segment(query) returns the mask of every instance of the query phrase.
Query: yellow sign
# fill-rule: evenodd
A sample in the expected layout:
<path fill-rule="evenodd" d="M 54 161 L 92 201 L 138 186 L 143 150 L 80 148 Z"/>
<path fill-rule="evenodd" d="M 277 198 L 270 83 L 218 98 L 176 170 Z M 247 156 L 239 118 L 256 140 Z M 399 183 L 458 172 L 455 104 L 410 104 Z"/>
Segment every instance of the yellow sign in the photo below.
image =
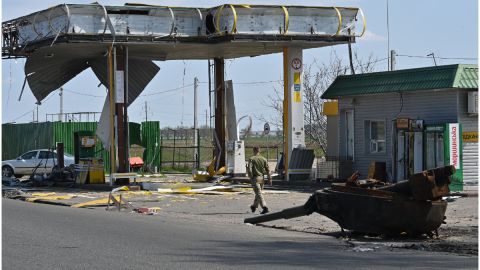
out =
<path fill-rule="evenodd" d="M 463 142 L 478 142 L 478 132 L 474 131 L 476 132 L 463 132 L 462 134 Z"/>
<path fill-rule="evenodd" d="M 338 101 L 327 101 L 323 103 L 323 114 L 327 116 L 334 116 L 338 115 Z"/>
<path fill-rule="evenodd" d="M 301 93 L 299 91 L 295 91 L 294 94 L 294 102 L 301 102 Z"/>
<path fill-rule="evenodd" d="M 301 82 L 300 78 L 300 74 L 299 72 L 295 72 L 294 75 L 294 84 L 300 84 Z"/>

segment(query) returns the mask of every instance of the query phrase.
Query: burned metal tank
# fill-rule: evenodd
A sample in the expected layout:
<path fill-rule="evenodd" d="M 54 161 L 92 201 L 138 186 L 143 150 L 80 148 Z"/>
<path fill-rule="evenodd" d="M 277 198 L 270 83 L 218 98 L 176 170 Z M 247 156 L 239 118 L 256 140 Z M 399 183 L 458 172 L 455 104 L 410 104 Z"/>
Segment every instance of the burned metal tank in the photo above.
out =
<path fill-rule="evenodd" d="M 315 212 L 326 216 L 339 224 L 341 228 L 353 231 L 370 234 L 386 234 L 391 235 L 405 233 L 414 235 L 423 234 L 430 234 L 440 227 L 445 218 L 447 202 L 440 199 L 449 193 L 448 185 L 450 181 L 450 177 L 455 171 L 453 165 L 426 171 L 413 175 L 407 180 L 391 185 L 380 187 L 370 186 L 366 188 L 357 182 L 348 182 L 344 184 L 334 184 L 329 188 L 316 191 L 303 206 L 291 208 L 278 212 L 245 219 L 244 222 L 255 224 L 281 219 L 288 219 L 311 214 Z"/>

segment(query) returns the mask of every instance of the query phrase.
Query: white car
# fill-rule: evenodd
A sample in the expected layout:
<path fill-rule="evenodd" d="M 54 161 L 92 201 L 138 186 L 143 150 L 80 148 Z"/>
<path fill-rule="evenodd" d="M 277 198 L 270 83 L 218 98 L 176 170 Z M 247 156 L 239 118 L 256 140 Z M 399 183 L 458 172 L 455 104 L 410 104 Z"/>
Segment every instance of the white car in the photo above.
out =
<path fill-rule="evenodd" d="M 37 168 L 35 172 L 37 174 L 49 173 L 53 170 L 51 169 L 58 164 L 56 151 L 52 151 L 47 149 L 40 149 L 36 150 L 32 150 L 25 153 L 15 159 L 2 161 L 2 176 L 6 176 L 9 177 L 13 175 L 20 177 L 23 175 L 30 175 Z M 74 157 L 65 153 L 64 156 L 64 162 L 65 166 L 70 166 L 68 165 L 74 164 Z"/>

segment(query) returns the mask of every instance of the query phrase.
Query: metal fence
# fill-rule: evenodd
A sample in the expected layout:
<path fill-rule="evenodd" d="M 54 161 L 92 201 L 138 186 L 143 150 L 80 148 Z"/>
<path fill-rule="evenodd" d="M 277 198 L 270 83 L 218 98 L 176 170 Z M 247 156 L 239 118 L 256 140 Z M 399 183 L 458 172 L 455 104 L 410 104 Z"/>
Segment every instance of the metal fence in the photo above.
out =
<path fill-rule="evenodd" d="M 191 168 L 191 169 L 200 167 L 201 153 L 201 141 L 198 129 L 163 129 L 160 134 L 160 168 L 163 170 L 170 168 L 174 169 L 183 168 Z"/>
<path fill-rule="evenodd" d="M 214 147 L 212 135 L 214 131 L 210 129 L 162 129 L 160 135 L 160 169 L 163 170 L 175 169 L 173 170 L 184 169 L 205 169 L 210 163 L 214 156 Z M 247 138 L 245 141 L 245 155 L 246 159 L 253 155 L 253 146 L 260 146 L 262 149 L 262 155 L 267 158 L 270 162 L 276 162 L 279 156 L 282 146 L 277 140 L 268 140 L 260 138 Z"/>

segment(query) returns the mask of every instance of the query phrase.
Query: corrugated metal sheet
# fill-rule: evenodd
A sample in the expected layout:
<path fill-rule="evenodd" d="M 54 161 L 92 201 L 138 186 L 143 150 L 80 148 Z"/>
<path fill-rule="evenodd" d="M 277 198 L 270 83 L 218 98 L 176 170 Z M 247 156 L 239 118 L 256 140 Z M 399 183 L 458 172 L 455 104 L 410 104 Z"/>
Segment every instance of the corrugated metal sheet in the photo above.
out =
<path fill-rule="evenodd" d="M 24 71 L 30 88 L 37 101 L 41 101 L 51 93 L 51 92 L 56 90 L 72 79 L 88 67 L 86 59 L 78 58 L 61 50 L 56 50 L 55 54 L 48 50 L 40 50 L 37 52 L 32 54 L 27 58 Z"/>
<path fill-rule="evenodd" d="M 13 159 L 30 150 L 45 148 L 51 148 L 55 146 L 53 136 L 52 123 L 45 123 L 7 124 L 2 124 L 2 160 Z"/>
<path fill-rule="evenodd" d="M 128 91 L 129 105 L 136 99 L 158 72 L 160 69 L 156 64 L 149 60 L 135 59 L 130 58 L 128 62 L 128 69 L 129 74 L 128 79 Z M 104 86 L 108 87 L 107 66 L 107 58 L 102 58 L 89 59 L 89 63 L 94 73 Z"/>
<path fill-rule="evenodd" d="M 139 145 L 143 144 L 141 142 L 141 124 L 137 123 L 130 122 L 129 125 L 129 140 L 131 145 L 134 144 Z"/>
<path fill-rule="evenodd" d="M 73 50 L 68 46 L 64 44 L 60 44 L 53 47 L 48 47 L 39 49 L 30 55 L 27 59 L 25 66 L 25 73 L 30 89 L 39 102 L 46 97 L 52 92 L 56 90 L 83 71 L 89 67 L 91 67 L 97 77 L 104 86 L 108 87 L 107 66 L 107 59 L 104 55 L 107 50 L 107 46 L 101 47 L 80 47 Z M 130 58 L 128 62 L 129 68 L 128 87 L 129 85 L 128 93 L 130 105 L 134 101 L 158 72 L 160 69 L 153 61 L 149 60 Z"/>
<path fill-rule="evenodd" d="M 478 143 L 463 143 L 463 181 L 465 185 L 478 185 Z"/>
<path fill-rule="evenodd" d="M 144 163 L 152 169 L 155 165 L 160 169 L 160 162 L 161 158 L 160 153 L 160 123 L 157 121 L 149 121 L 147 122 L 142 122 L 141 127 L 141 132 L 142 144 L 145 148 L 143 159 L 144 159 Z"/>
<path fill-rule="evenodd" d="M 339 97 L 345 96 L 399 92 L 405 92 L 423 90 L 458 88 L 478 88 L 478 66 L 474 65 L 447 65 L 440 66 L 400 70 L 395 71 L 379 72 L 354 75 L 338 76 L 322 96 L 323 99 L 336 99 Z"/>
<path fill-rule="evenodd" d="M 453 86 L 453 87 L 460 88 L 478 88 L 478 66 L 474 65 L 458 65 L 457 73 L 455 79 Z"/>
<path fill-rule="evenodd" d="M 304 149 L 294 148 L 292 151 L 289 163 L 289 169 L 311 169 L 313 164 L 314 158 L 315 158 L 314 151 L 313 149 Z"/>

